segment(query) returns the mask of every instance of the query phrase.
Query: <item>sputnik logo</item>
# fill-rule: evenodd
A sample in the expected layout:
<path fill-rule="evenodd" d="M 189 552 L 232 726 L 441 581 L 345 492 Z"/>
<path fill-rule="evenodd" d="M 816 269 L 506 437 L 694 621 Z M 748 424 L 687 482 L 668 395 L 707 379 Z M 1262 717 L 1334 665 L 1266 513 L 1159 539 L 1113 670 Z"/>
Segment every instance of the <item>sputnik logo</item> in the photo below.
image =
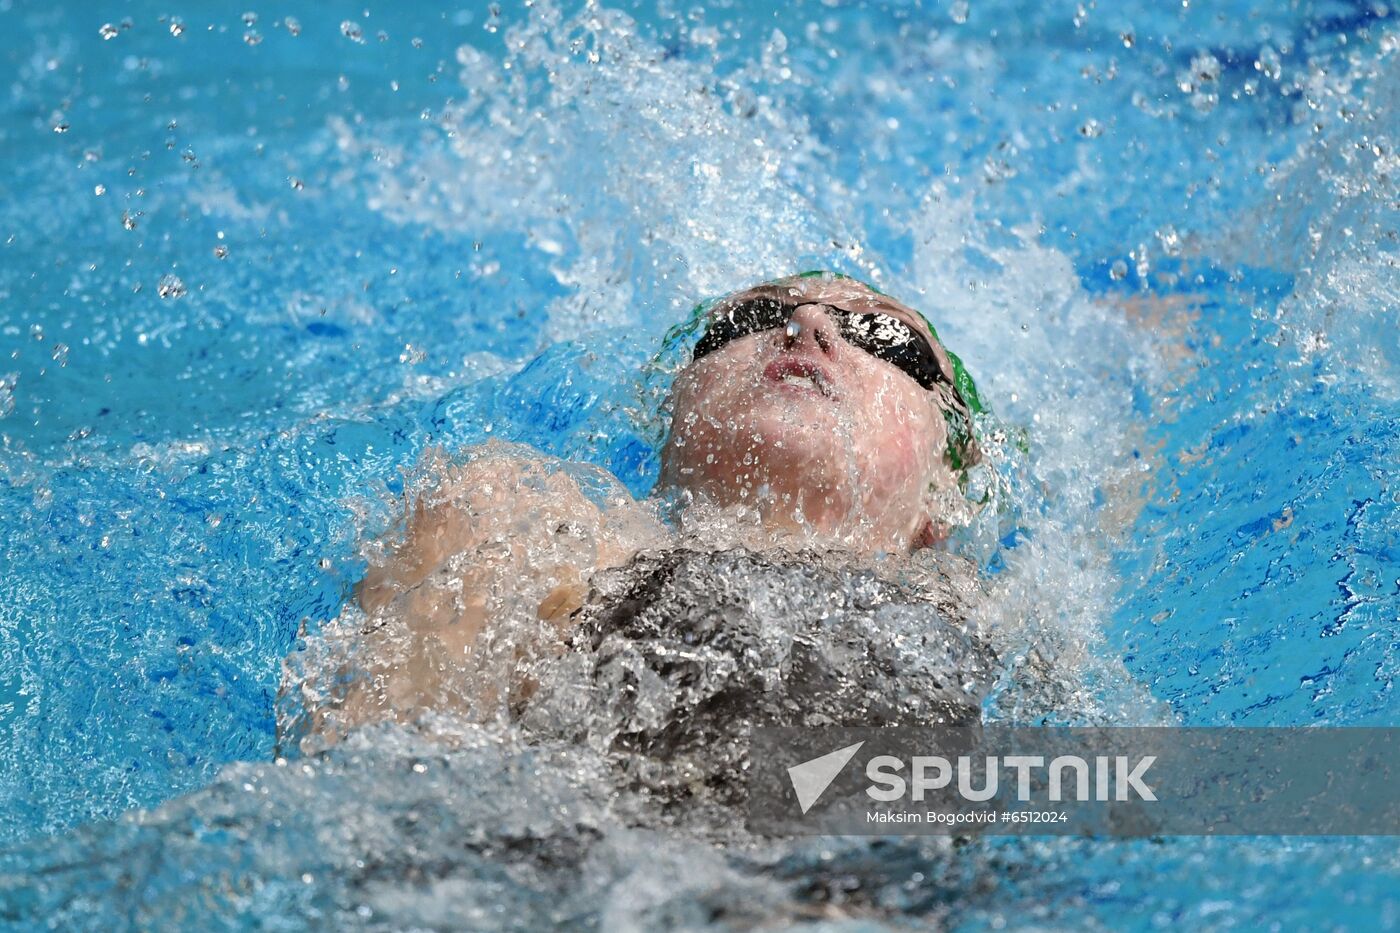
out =
<path fill-rule="evenodd" d="M 788 768 L 787 771 L 797 796 L 802 813 L 806 814 L 863 745 L 862 741 Z"/>

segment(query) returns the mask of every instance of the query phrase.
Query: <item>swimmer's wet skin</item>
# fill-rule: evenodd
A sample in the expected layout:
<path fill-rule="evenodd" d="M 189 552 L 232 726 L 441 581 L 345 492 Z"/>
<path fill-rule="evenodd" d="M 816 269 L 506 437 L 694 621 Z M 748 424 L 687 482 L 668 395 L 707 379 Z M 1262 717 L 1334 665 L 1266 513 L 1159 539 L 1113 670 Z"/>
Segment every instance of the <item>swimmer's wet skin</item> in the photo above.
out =
<path fill-rule="evenodd" d="M 604 509 L 589 500 L 566 471 L 531 449 L 490 444 L 457 465 L 430 470 L 437 485 L 419 492 L 401 545 L 373 565 L 356 591 L 368 621 L 344 626 L 356 642 L 340 687 L 314 695 L 328 698 L 294 714 L 282 731 L 314 747 L 365 721 L 414 719 L 426 711 L 451 709 L 488 717 L 498 710 L 522 709 L 534 680 L 511 673 L 567 648 L 598 571 L 625 565 L 640 551 L 664 553 L 676 548 L 836 554 L 849 565 L 870 564 L 899 577 L 910 553 L 937 543 L 960 518 L 962 473 L 979 458 L 971 417 L 982 408 L 971 379 L 917 311 L 851 278 L 809 272 L 742 290 L 707 306 L 691 361 L 675 378 L 669 402 L 671 422 L 658 489 L 679 503 L 675 531 L 657 519 L 658 500 L 634 501 L 618 486 Z M 976 586 L 955 587 L 960 600 L 971 598 Z M 955 600 L 943 617 L 960 619 Z"/>

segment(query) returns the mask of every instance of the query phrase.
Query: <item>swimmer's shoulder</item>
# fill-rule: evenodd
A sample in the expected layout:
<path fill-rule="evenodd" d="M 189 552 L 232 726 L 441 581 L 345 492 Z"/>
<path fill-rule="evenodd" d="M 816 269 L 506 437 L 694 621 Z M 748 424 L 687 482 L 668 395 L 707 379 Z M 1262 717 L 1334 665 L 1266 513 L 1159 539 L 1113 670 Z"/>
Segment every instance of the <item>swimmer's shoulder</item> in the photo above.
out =
<path fill-rule="evenodd" d="M 525 445 L 494 440 L 455 454 L 432 450 L 424 456 L 409 484 L 403 532 L 383 538 L 375 548 L 366 577 L 355 589 L 362 606 L 371 612 L 423 581 L 457 555 L 483 549 L 517 552 L 523 562 L 516 572 L 531 573 L 531 554 L 574 555 L 584 576 L 597 567 L 621 564 L 640 548 L 657 542 L 664 531 L 653 510 L 636 501 L 613 475 L 600 467 L 562 460 Z M 578 547 L 555 546 L 573 540 Z"/>

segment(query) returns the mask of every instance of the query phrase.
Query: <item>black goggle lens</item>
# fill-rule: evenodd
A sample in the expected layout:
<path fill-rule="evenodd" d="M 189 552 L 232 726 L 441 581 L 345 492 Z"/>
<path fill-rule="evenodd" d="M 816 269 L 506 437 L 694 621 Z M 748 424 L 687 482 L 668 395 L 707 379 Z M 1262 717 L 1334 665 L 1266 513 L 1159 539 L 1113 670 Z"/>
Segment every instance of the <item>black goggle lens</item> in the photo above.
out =
<path fill-rule="evenodd" d="M 899 368 L 928 391 L 940 383 L 952 385 L 951 377 L 943 371 L 933 350 L 923 335 L 895 316 L 879 312 L 856 312 L 828 305 L 843 339 L 860 349 Z M 735 305 L 712 319 L 706 332 L 695 348 L 692 359 L 697 360 L 734 340 L 750 334 L 784 327 L 798 306 L 767 298 L 756 298 Z"/>
<path fill-rule="evenodd" d="M 706 332 L 694 349 L 693 359 L 697 360 L 732 341 L 753 333 L 776 329 L 785 325 L 796 307 L 772 299 L 758 298 L 743 302 L 731 307 L 723 314 L 712 318 Z"/>

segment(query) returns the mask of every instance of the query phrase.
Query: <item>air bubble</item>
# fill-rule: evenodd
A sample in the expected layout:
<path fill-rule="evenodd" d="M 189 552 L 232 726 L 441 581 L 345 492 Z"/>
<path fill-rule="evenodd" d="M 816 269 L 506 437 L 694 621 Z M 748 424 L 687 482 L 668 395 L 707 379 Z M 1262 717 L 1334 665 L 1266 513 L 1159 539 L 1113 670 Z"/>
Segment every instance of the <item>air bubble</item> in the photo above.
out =
<path fill-rule="evenodd" d="M 341 23 L 341 32 L 344 37 L 358 44 L 364 44 L 363 30 L 358 24 L 350 20 L 346 20 Z"/>
<path fill-rule="evenodd" d="M 103 40 L 110 40 L 116 37 L 119 33 L 118 27 L 111 23 L 104 23 L 99 30 L 99 34 Z"/>
<path fill-rule="evenodd" d="M 300 36 L 302 28 L 300 22 L 296 18 L 288 16 L 284 20 L 284 24 L 287 30 L 292 37 Z"/>
<path fill-rule="evenodd" d="M 1110 278 L 1115 281 L 1121 281 L 1127 276 L 1128 270 L 1127 264 L 1124 260 L 1120 259 L 1114 261 L 1110 268 Z"/>
<path fill-rule="evenodd" d="M 220 260 L 226 259 L 229 253 L 228 247 L 222 244 L 219 244 L 212 249 L 214 257 Z"/>
<path fill-rule="evenodd" d="M 185 30 L 185 26 L 181 20 L 177 18 L 172 18 L 169 27 L 169 31 L 172 36 L 178 38 L 182 36 Z"/>

